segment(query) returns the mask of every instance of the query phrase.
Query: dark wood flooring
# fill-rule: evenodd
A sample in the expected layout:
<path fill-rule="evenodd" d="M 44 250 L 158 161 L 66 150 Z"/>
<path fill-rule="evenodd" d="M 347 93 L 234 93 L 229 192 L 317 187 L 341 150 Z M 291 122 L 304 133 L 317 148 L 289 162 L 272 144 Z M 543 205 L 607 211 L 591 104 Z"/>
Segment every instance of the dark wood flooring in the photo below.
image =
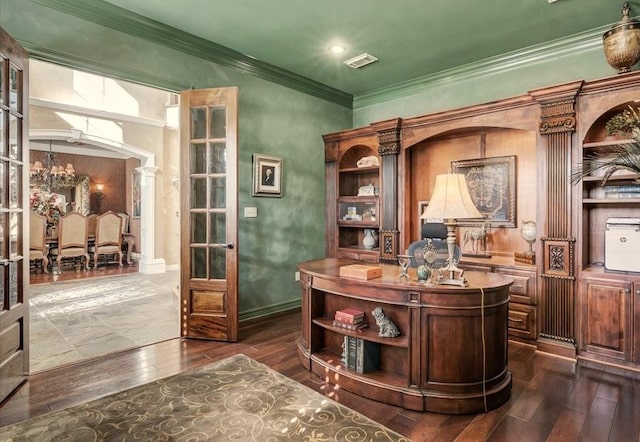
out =
<path fill-rule="evenodd" d="M 637 375 L 624 375 L 598 365 L 577 366 L 573 361 L 537 353 L 531 347 L 509 343 L 509 367 L 513 376 L 513 390 L 511 399 L 501 407 L 485 414 L 457 416 L 415 412 L 369 400 L 339 389 L 329 388 L 322 380 L 306 371 L 298 361 L 296 344 L 301 320 L 298 312 L 265 321 L 241 326 L 239 343 L 176 339 L 33 375 L 17 392 L 0 406 L 0 426 L 81 403 L 219 360 L 236 353 L 242 353 L 323 394 L 333 393 L 333 399 L 360 412 L 415 441 L 625 441 L 640 441 L 640 380 Z"/>
<path fill-rule="evenodd" d="M 123 274 L 136 273 L 139 271 L 138 263 L 134 261 L 131 265 L 124 264 L 121 269 L 117 264 L 99 265 L 97 269 L 83 270 L 85 269 L 65 268 L 61 273 L 57 274 L 50 271 L 46 274 L 40 270 L 36 272 L 32 270 L 30 274 L 30 285 L 48 283 L 58 281 L 65 281 Z"/>

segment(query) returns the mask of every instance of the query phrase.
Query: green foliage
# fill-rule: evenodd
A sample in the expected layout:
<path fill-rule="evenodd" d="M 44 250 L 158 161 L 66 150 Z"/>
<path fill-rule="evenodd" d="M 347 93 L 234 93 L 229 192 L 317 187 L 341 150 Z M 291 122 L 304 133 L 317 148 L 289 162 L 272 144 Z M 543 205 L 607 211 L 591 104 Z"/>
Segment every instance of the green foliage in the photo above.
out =
<path fill-rule="evenodd" d="M 628 134 L 632 133 L 634 129 L 640 129 L 640 110 L 629 105 L 628 109 L 625 109 L 621 112 L 613 116 L 605 125 L 606 130 L 609 135 L 620 134 Z"/>
<path fill-rule="evenodd" d="M 572 184 L 577 184 L 584 177 L 589 176 L 593 176 L 595 172 L 604 171 L 602 179 L 602 185 L 606 184 L 607 181 L 616 171 L 623 170 L 640 175 L 640 138 L 634 137 L 631 142 L 612 146 L 606 150 L 597 152 L 585 157 L 584 161 L 576 166 L 571 173 L 571 180 Z"/>

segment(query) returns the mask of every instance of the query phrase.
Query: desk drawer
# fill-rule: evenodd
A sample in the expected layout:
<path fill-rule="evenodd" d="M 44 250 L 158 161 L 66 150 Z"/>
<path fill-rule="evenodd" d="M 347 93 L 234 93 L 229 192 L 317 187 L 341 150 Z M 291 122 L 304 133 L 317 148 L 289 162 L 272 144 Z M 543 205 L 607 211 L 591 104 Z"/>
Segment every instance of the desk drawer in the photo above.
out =
<path fill-rule="evenodd" d="M 509 269 L 496 269 L 495 272 L 513 278 L 514 282 L 510 287 L 511 300 L 521 303 L 533 305 L 537 303 L 536 288 L 536 277 L 535 273 L 525 271 L 521 271 Z"/>
<path fill-rule="evenodd" d="M 533 340 L 537 339 L 536 326 L 536 307 L 512 302 L 509 302 L 509 308 L 508 319 L 509 335 Z"/>
<path fill-rule="evenodd" d="M 377 252 L 368 252 L 355 250 L 343 249 L 339 249 L 338 256 L 340 258 L 351 259 L 355 259 L 367 262 L 374 263 L 379 263 L 379 257 Z"/>

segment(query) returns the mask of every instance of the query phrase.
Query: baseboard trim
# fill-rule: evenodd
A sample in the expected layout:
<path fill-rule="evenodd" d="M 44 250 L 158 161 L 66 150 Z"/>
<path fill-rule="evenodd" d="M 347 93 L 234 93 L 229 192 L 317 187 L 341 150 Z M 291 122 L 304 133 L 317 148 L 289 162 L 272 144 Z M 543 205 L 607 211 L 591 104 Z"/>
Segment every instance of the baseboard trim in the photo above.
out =
<path fill-rule="evenodd" d="M 295 300 L 285 302 L 250 310 L 244 311 L 239 314 L 239 321 L 244 326 L 246 321 L 255 321 L 271 319 L 276 316 L 294 311 L 301 308 L 301 302 L 300 298 Z"/>
<path fill-rule="evenodd" d="M 561 357 L 575 361 L 577 357 L 575 345 L 567 342 L 557 341 L 543 338 L 539 338 L 537 342 L 537 352 L 546 353 L 556 356 Z"/>

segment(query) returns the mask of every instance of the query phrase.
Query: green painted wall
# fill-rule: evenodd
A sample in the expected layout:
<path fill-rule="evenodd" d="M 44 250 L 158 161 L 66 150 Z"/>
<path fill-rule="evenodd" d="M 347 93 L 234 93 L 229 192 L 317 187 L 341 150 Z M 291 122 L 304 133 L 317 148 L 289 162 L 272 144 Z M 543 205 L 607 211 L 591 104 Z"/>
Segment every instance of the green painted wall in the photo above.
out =
<path fill-rule="evenodd" d="M 477 69 L 471 68 L 462 73 L 454 73 L 449 77 L 442 75 L 432 82 L 425 81 L 421 86 L 408 88 L 398 87 L 386 100 L 384 91 L 371 94 L 375 103 L 361 106 L 357 104 L 360 97 L 355 97 L 354 116 L 354 127 L 365 126 L 373 122 L 399 117 L 406 118 L 473 105 L 526 94 L 530 90 L 577 80 L 591 80 L 616 75 L 616 71 L 607 63 L 602 49 L 601 38 L 586 44 L 571 46 L 569 41 L 565 47 L 555 48 L 537 56 L 523 56 L 517 59 L 497 60 L 493 63 L 484 63 Z"/>
<path fill-rule="evenodd" d="M 94 72 L 178 91 L 192 87 L 199 88 L 233 86 L 239 87 L 239 239 L 240 264 L 239 271 L 240 314 L 241 319 L 276 311 L 300 303 L 300 287 L 293 277 L 298 262 L 324 256 L 324 147 L 321 135 L 352 127 L 352 110 L 215 64 L 160 45 L 97 25 L 24 0 L 0 0 L 0 25 L 34 54 L 39 54 L 43 58 Z M 251 197 L 251 157 L 254 152 L 283 156 L 283 198 Z M 258 219 L 242 218 L 244 206 L 257 206 Z"/>

